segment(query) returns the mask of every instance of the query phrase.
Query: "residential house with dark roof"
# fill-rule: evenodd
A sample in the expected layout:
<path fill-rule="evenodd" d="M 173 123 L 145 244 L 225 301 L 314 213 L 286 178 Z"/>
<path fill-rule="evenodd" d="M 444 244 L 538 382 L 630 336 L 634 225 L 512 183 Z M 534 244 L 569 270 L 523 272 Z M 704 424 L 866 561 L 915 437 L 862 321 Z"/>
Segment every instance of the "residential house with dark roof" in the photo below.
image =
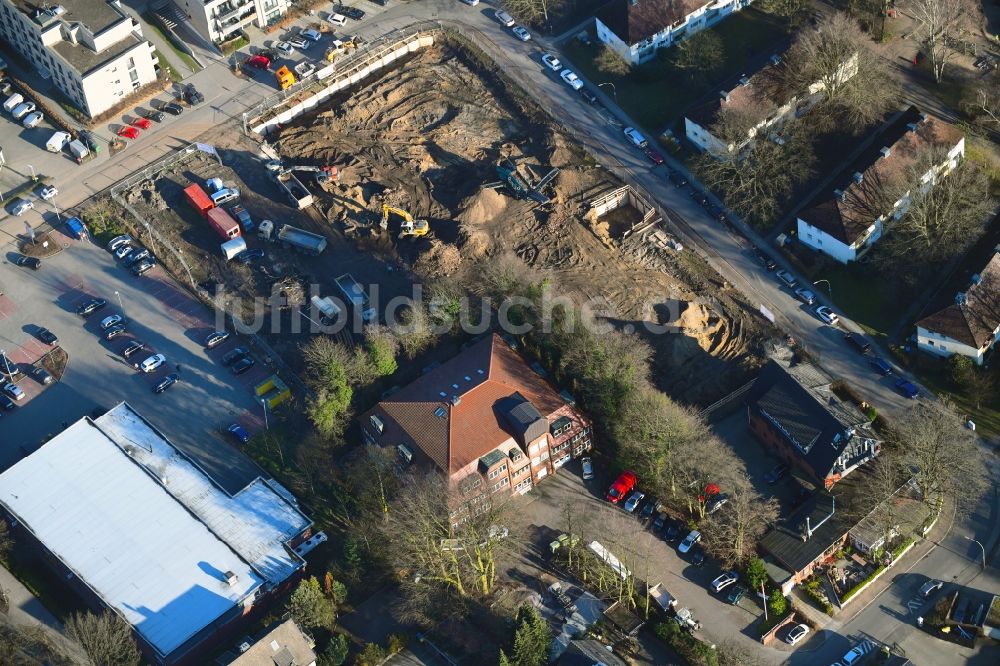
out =
<path fill-rule="evenodd" d="M 485 487 L 488 491 L 523 494 L 562 465 L 592 448 L 592 428 L 590 422 L 498 335 L 489 335 L 467 347 L 463 352 L 383 400 L 359 419 L 368 444 L 394 447 L 404 463 L 429 464 L 446 473 L 452 483 L 470 491 Z"/>
<path fill-rule="evenodd" d="M 714 25 L 727 16 L 749 4 L 752 0 L 634 0 L 614 0 L 600 9 L 595 16 L 595 27 L 598 38 L 621 55 L 628 63 L 635 65 L 650 61 L 655 55 L 657 49 L 669 47 L 681 40 Z"/>
<path fill-rule="evenodd" d="M 913 187 L 923 194 L 958 165 L 965 153 L 964 135 L 957 128 L 941 120 L 919 112 L 915 107 L 911 107 L 881 132 L 859 156 L 833 179 L 832 186 L 819 192 L 798 212 L 797 235 L 802 243 L 844 264 L 858 259 L 905 213 L 912 201 Z M 925 167 L 931 157 L 937 161 L 917 177 L 915 172 Z"/>
<path fill-rule="evenodd" d="M 917 339 L 918 349 L 938 356 L 949 357 L 958 354 L 968 357 L 979 365 L 983 364 L 987 352 L 991 350 L 1000 334 L 1000 253 L 994 253 L 981 271 L 973 275 L 967 290 L 955 294 L 953 302 L 917 322 Z"/>
<path fill-rule="evenodd" d="M 687 138 L 699 149 L 720 157 L 742 149 L 762 135 L 780 142 L 780 132 L 789 120 L 803 116 L 821 101 L 826 85 L 820 80 L 798 93 L 790 93 L 785 82 L 785 63 L 782 54 L 774 54 L 754 71 L 742 74 L 725 84 L 718 94 L 688 111 L 685 117 L 685 131 Z M 841 63 L 835 76 L 841 84 L 857 74 L 857 54 Z M 735 126 L 726 129 L 727 122 Z"/>
<path fill-rule="evenodd" d="M 857 406 L 838 397 L 831 388 L 832 378 L 813 364 L 772 359 L 761 371 L 747 395 L 747 417 L 750 430 L 776 456 L 791 467 L 799 468 L 819 486 L 828 489 L 860 466 L 876 457 L 880 451 L 880 443 L 872 429 L 868 419 Z"/>

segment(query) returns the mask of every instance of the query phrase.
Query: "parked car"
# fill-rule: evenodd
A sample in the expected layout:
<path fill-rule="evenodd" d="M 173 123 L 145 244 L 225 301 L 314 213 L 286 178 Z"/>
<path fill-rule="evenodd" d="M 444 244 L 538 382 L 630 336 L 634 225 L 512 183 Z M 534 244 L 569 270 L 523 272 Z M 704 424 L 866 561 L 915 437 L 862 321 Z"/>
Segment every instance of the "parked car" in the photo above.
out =
<path fill-rule="evenodd" d="M 271 60 L 265 56 L 260 54 L 256 54 L 249 57 L 245 60 L 244 64 L 248 67 L 265 71 L 269 70 L 271 67 Z"/>
<path fill-rule="evenodd" d="M 584 457 L 581 459 L 582 473 L 582 478 L 585 480 L 590 480 L 594 478 L 593 465 L 591 457 Z"/>
<path fill-rule="evenodd" d="M 238 375 L 245 373 L 253 367 L 255 363 L 253 357 L 246 356 L 235 362 L 231 368 L 233 374 Z"/>
<path fill-rule="evenodd" d="M 665 160 L 662 154 L 654 148 L 648 145 L 643 148 L 644 153 L 650 161 L 654 163 L 655 167 L 663 164 Z"/>
<path fill-rule="evenodd" d="M 867 651 L 866 645 L 867 641 L 851 649 L 841 660 L 843 666 L 851 666 L 861 660 Z"/>
<path fill-rule="evenodd" d="M 15 261 L 17 266 L 26 267 L 35 270 L 39 270 L 41 266 L 41 260 L 35 257 L 31 257 L 23 255 L 19 255 Z"/>
<path fill-rule="evenodd" d="M 717 494 L 708 503 L 706 510 L 706 514 L 713 514 L 724 506 L 728 501 L 728 497 L 723 494 Z"/>
<path fill-rule="evenodd" d="M 686 553 L 701 540 L 701 536 L 700 532 L 696 530 L 692 530 L 678 546 L 678 551 L 682 554 Z"/>
<path fill-rule="evenodd" d="M 859 334 L 849 332 L 844 334 L 844 339 L 846 343 L 853 347 L 857 351 L 862 354 L 866 354 L 871 349 L 871 345 L 864 337 Z"/>
<path fill-rule="evenodd" d="M 108 243 L 107 248 L 109 251 L 113 251 L 122 246 L 123 245 L 127 245 L 132 243 L 132 239 L 129 235 L 125 234 L 114 238 Z"/>
<path fill-rule="evenodd" d="M 584 86 L 584 82 L 572 71 L 567 68 L 563 68 L 559 74 L 563 81 L 575 90 L 581 90 Z"/>
<path fill-rule="evenodd" d="M 726 599 L 731 605 L 738 605 L 747 592 L 746 588 L 741 585 L 735 585 L 730 591 Z"/>
<path fill-rule="evenodd" d="M 287 40 L 290 45 L 300 50 L 305 50 L 312 43 L 300 36 L 293 36 Z"/>
<path fill-rule="evenodd" d="M 652 528 L 656 532 L 660 532 L 666 524 L 668 520 L 668 517 L 666 513 L 659 513 L 653 523 Z"/>
<path fill-rule="evenodd" d="M 816 307 L 814 311 L 819 318 L 824 322 L 830 325 L 836 325 L 839 321 L 839 316 L 833 312 L 831 308 L 822 305 L 817 307 Z"/>
<path fill-rule="evenodd" d="M 911 399 L 916 399 L 919 394 L 919 389 L 911 382 L 904 378 L 900 378 L 895 381 L 896 388 L 905 396 Z"/>
<path fill-rule="evenodd" d="M 164 112 L 160 111 L 153 109 L 154 110 L 145 111 L 142 116 L 147 119 L 158 123 L 162 123 L 165 118 Z"/>
<path fill-rule="evenodd" d="M 20 121 L 23 118 L 29 114 L 33 113 L 36 109 L 36 105 L 31 102 L 23 102 L 14 108 L 11 112 L 13 118 Z"/>
<path fill-rule="evenodd" d="M 104 338 L 106 341 L 110 341 L 126 332 L 125 326 L 121 325 L 117 325 L 107 329 L 104 333 Z"/>
<path fill-rule="evenodd" d="M 224 355 L 222 359 L 222 363 L 228 366 L 245 357 L 250 355 L 250 350 L 244 347 L 237 347 Z"/>
<path fill-rule="evenodd" d="M 813 305 L 815 302 L 815 295 L 812 291 L 807 289 L 803 287 L 798 287 L 794 292 L 797 298 L 803 302 L 808 305 Z"/>
<path fill-rule="evenodd" d="M 119 128 L 116 133 L 118 136 L 132 140 L 137 139 L 139 135 L 139 130 L 129 125 L 127 125 Z"/>
<path fill-rule="evenodd" d="M 680 525 L 675 521 L 669 520 L 664 531 L 664 538 L 669 542 L 675 541 L 679 538 L 680 532 Z"/>
<path fill-rule="evenodd" d="M 90 300 L 78 307 L 77 312 L 78 314 L 86 317 L 98 310 L 106 306 L 107 302 L 105 299 L 96 298 Z"/>
<path fill-rule="evenodd" d="M 161 103 L 161 105 L 159 108 L 163 111 L 172 115 L 177 116 L 181 115 L 183 111 L 183 107 L 175 103 L 171 102 Z"/>
<path fill-rule="evenodd" d="M 150 270 L 155 266 L 155 261 L 150 258 L 144 259 L 131 266 L 130 271 L 137 277 L 141 276 Z"/>
<path fill-rule="evenodd" d="M 624 135 L 628 138 L 631 143 L 637 147 L 642 148 L 648 145 L 648 140 L 634 128 L 630 127 L 623 128 Z"/>
<path fill-rule="evenodd" d="M 132 120 L 130 123 L 131 126 L 138 128 L 142 130 L 147 130 L 151 127 L 151 122 L 147 119 L 143 117 L 139 117 Z"/>
<path fill-rule="evenodd" d="M 36 337 L 41 341 L 47 344 L 51 345 L 55 345 L 58 340 L 57 336 L 48 329 L 43 327 L 36 330 Z"/>
<path fill-rule="evenodd" d="M 217 331 L 212 333 L 206 338 L 205 345 L 207 348 L 211 349 L 221 344 L 230 338 L 230 334 L 226 331 Z"/>
<path fill-rule="evenodd" d="M 789 469 L 787 465 L 783 463 L 780 463 L 769 471 L 765 477 L 766 482 L 770 485 L 774 485 L 776 483 L 788 473 Z"/>
<path fill-rule="evenodd" d="M 584 87 L 580 91 L 581 96 L 591 105 L 595 105 L 599 103 L 598 97 L 588 88 Z"/>
<path fill-rule="evenodd" d="M 15 216 L 19 216 L 35 207 L 32 201 L 25 199 L 15 199 L 10 208 L 10 212 Z"/>
<path fill-rule="evenodd" d="M 610 487 L 606 495 L 607 501 L 617 504 L 621 499 L 635 487 L 637 480 L 635 473 L 629 470 L 624 470 Z"/>
<path fill-rule="evenodd" d="M 279 41 L 274 44 L 274 49 L 286 57 L 290 57 L 294 53 L 294 49 L 291 44 L 286 41 Z"/>
<path fill-rule="evenodd" d="M 893 370 L 891 364 L 881 357 L 877 356 L 869 358 L 869 364 L 875 371 L 884 376 L 888 376 L 892 374 Z"/>
<path fill-rule="evenodd" d="M 352 20 L 359 20 L 363 19 L 366 14 L 363 10 L 355 7 L 345 7 L 341 6 L 339 9 L 346 17 Z"/>
<path fill-rule="evenodd" d="M 528 30 L 521 26 L 514 26 L 511 30 L 514 35 L 521 41 L 526 42 L 531 40 L 531 36 Z"/>
<path fill-rule="evenodd" d="M 29 114 L 22 119 L 22 126 L 28 129 L 32 129 L 38 126 L 44 119 L 44 115 L 40 112 L 35 111 Z"/>
<path fill-rule="evenodd" d="M 685 187 L 688 183 L 688 179 L 680 172 L 671 168 L 668 173 L 668 179 L 677 187 Z"/>
<path fill-rule="evenodd" d="M 141 352 L 145 347 L 143 342 L 136 340 L 131 340 L 122 351 L 122 356 L 126 359 L 128 359 L 135 354 Z"/>
<path fill-rule="evenodd" d="M 327 18 L 328 22 L 335 26 L 342 27 L 346 24 L 347 18 L 344 14 L 338 13 L 331 13 Z"/>
<path fill-rule="evenodd" d="M 38 382 L 43 385 L 46 385 L 54 382 L 54 377 L 46 370 L 42 367 L 34 365 L 30 371 L 31 376 Z"/>
<path fill-rule="evenodd" d="M 317 69 L 313 63 L 309 62 L 300 62 L 293 67 L 300 80 L 308 77 L 315 73 Z"/>
<path fill-rule="evenodd" d="M 299 29 L 299 35 L 313 42 L 318 42 L 322 39 L 322 34 L 318 31 L 312 28 Z"/>
<path fill-rule="evenodd" d="M 157 394 L 162 393 L 170 387 L 179 381 L 179 373 L 172 373 L 169 374 L 153 387 L 153 392 Z"/>
<path fill-rule="evenodd" d="M 919 590 L 920 595 L 924 598 L 928 598 L 935 592 L 941 589 L 944 583 L 940 580 L 932 579 L 925 583 Z"/>
<path fill-rule="evenodd" d="M 50 185 L 46 185 L 39 190 L 38 193 L 43 200 L 48 201 L 52 199 L 58 195 L 58 189 L 54 186 Z"/>
<path fill-rule="evenodd" d="M 713 592 L 717 593 L 729 586 L 735 583 L 739 580 L 739 575 L 737 571 L 734 570 L 723 574 L 712 581 L 710 585 Z"/>
<path fill-rule="evenodd" d="M 640 520 L 645 522 L 652 518 L 652 516 L 656 508 L 659 504 L 659 499 L 652 497 L 646 500 L 641 509 L 639 515 Z"/>
<path fill-rule="evenodd" d="M 102 320 L 100 324 L 102 330 L 107 330 L 117 325 L 124 325 L 125 321 L 124 317 L 116 314 L 107 317 Z"/>
<path fill-rule="evenodd" d="M 699 547 L 697 547 L 691 550 L 690 560 L 693 565 L 698 566 L 702 566 L 704 563 L 706 558 L 704 550 Z"/>
<path fill-rule="evenodd" d="M 559 72 L 562 68 L 561 62 L 553 53 L 543 53 L 540 60 L 545 64 L 547 68 L 554 72 Z"/>
<path fill-rule="evenodd" d="M 622 507 L 629 513 L 634 513 L 641 501 L 645 498 L 645 494 L 640 491 L 635 490 L 628 498 Z"/>
<path fill-rule="evenodd" d="M 127 244 L 122 244 L 117 247 L 113 252 L 116 259 L 122 260 L 131 253 L 136 250 L 131 245 Z"/>
<path fill-rule="evenodd" d="M 789 631 L 785 638 L 785 642 L 793 646 L 802 640 L 810 631 L 809 626 L 805 624 L 798 624 L 793 627 Z"/>
<path fill-rule="evenodd" d="M 515 25 L 515 21 L 511 15 L 504 11 L 500 10 L 495 10 L 494 15 L 497 21 L 506 27 L 512 27 Z"/>
<path fill-rule="evenodd" d="M 759 263 L 768 271 L 772 271 L 777 267 L 777 263 L 769 256 L 758 247 L 753 247 L 752 251 L 755 259 Z"/>
<path fill-rule="evenodd" d="M 16 401 L 22 401 L 26 396 L 22 389 L 12 382 L 4 385 L 3 390 L 10 398 Z"/>
<path fill-rule="evenodd" d="M 140 370 L 145 373 L 153 372 L 163 364 L 166 360 L 164 354 L 156 354 L 149 357 L 142 362 L 139 367 Z"/>
<path fill-rule="evenodd" d="M 204 102 L 204 97 L 196 88 L 193 84 L 189 84 L 185 89 L 184 94 L 184 98 L 189 104 L 193 106 Z"/>
<path fill-rule="evenodd" d="M 241 425 L 237 423 L 233 423 L 227 427 L 226 432 L 228 433 L 240 443 L 245 444 L 249 442 L 250 438 L 249 432 Z"/>
<path fill-rule="evenodd" d="M 797 284 L 797 281 L 793 274 L 787 270 L 781 269 L 775 273 L 776 276 L 782 283 L 790 288 L 795 288 Z"/>

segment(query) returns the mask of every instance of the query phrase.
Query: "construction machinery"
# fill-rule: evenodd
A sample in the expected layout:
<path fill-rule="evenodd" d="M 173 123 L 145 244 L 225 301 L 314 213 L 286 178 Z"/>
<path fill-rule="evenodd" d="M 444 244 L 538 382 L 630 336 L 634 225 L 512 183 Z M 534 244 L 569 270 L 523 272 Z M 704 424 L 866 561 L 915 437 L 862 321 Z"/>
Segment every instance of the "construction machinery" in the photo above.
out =
<path fill-rule="evenodd" d="M 509 159 L 503 159 L 496 166 L 496 173 L 501 180 L 482 185 L 483 189 L 499 189 L 504 188 L 517 199 L 530 199 L 541 205 L 550 204 L 550 199 L 541 191 L 559 174 L 559 168 L 554 168 L 536 182 L 532 183 L 530 174 L 522 175 L 518 170 L 516 165 Z"/>
<path fill-rule="evenodd" d="M 339 167 L 326 165 L 322 166 L 290 165 L 284 165 L 279 159 L 273 159 L 266 162 L 265 167 L 276 177 L 282 173 L 297 172 L 313 173 L 316 183 L 323 187 L 331 181 L 339 183 L 340 177 Z"/>
<path fill-rule="evenodd" d="M 334 39 L 332 45 L 325 51 L 325 59 L 329 62 L 333 62 L 337 56 L 346 54 L 358 47 L 353 39 L 343 40 Z"/>
<path fill-rule="evenodd" d="M 383 207 L 383 215 L 380 226 L 385 231 L 388 227 L 388 223 L 390 214 L 394 214 L 404 218 L 400 228 L 399 238 L 410 236 L 419 237 L 426 235 L 429 231 L 429 225 L 426 219 L 415 219 L 405 210 L 384 204 Z"/>
<path fill-rule="evenodd" d="M 275 78 L 281 90 L 285 90 L 294 84 L 296 80 L 292 71 L 287 66 L 283 66 L 275 71 Z"/>

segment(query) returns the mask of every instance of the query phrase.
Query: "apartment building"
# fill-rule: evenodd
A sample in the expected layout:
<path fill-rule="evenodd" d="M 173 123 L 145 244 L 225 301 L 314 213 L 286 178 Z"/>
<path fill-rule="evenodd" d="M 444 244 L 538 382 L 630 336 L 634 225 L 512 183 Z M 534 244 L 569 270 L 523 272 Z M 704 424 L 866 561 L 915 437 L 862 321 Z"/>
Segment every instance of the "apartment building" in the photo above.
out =
<path fill-rule="evenodd" d="M 173 0 L 174 4 L 186 15 L 190 18 L 191 25 L 205 38 L 215 43 L 227 41 L 239 30 L 249 25 L 254 25 L 263 28 L 277 21 L 289 10 L 289 0 Z"/>
<path fill-rule="evenodd" d="M 750 0 L 637 0 L 615 0 L 599 10 L 595 18 L 595 27 L 598 38 L 621 55 L 628 63 L 635 65 L 647 62 L 654 57 L 658 48 L 666 48 L 719 22 L 727 16 L 750 4 Z"/>
<path fill-rule="evenodd" d="M 9 47 L 17 51 L 31 63 L 42 78 L 50 78 L 72 103 L 88 115 L 94 117 L 113 107 L 128 95 L 157 78 L 157 61 L 153 45 L 144 39 L 140 24 L 123 10 L 118 0 L 67 0 L 62 4 L 35 4 L 22 0 L 0 0 L 0 36 Z"/>

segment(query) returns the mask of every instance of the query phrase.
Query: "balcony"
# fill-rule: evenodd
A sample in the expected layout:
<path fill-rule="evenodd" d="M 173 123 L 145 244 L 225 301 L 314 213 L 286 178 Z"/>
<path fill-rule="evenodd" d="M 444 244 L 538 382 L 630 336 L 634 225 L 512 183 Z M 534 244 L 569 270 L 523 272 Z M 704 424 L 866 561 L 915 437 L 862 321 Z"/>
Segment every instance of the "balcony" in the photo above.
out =
<path fill-rule="evenodd" d="M 251 12 L 255 11 L 253 0 L 238 0 L 235 2 L 229 2 L 219 6 L 216 10 L 215 20 L 221 23 L 225 23 L 229 18 L 240 18 L 248 7 Z"/>

